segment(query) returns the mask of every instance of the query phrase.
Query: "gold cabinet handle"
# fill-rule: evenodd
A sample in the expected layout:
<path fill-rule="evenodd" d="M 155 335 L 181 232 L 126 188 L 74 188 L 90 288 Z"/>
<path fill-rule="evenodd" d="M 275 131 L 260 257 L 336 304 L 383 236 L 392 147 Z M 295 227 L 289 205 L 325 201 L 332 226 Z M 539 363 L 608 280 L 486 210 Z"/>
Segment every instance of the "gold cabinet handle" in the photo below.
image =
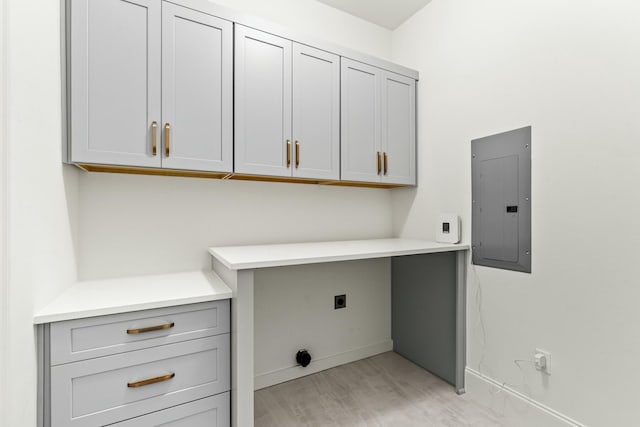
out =
<path fill-rule="evenodd" d="M 381 172 L 381 154 L 378 150 L 377 155 L 377 170 L 378 176 Z"/>
<path fill-rule="evenodd" d="M 299 141 L 296 141 L 295 144 L 295 155 L 296 157 L 295 164 L 296 170 L 299 166 L 300 160 L 300 146 Z"/>
<path fill-rule="evenodd" d="M 291 141 L 289 140 L 287 140 L 287 168 L 289 168 L 291 164 Z"/>
<path fill-rule="evenodd" d="M 128 383 L 127 382 L 127 387 L 130 388 L 136 388 L 145 386 L 158 383 L 167 381 L 172 379 L 175 377 L 175 373 L 171 373 L 171 374 L 166 375 L 149 379 L 136 382 Z"/>
<path fill-rule="evenodd" d="M 383 155 L 384 163 L 383 169 L 384 175 L 387 175 L 388 169 L 388 157 L 386 152 L 385 151 Z"/>
<path fill-rule="evenodd" d="M 170 133 L 171 127 L 169 123 L 165 123 L 165 156 L 168 157 L 170 156 Z"/>
<path fill-rule="evenodd" d="M 157 121 L 153 121 L 151 126 L 152 130 L 152 155 L 155 156 L 157 155 L 157 130 L 158 126 Z"/>
<path fill-rule="evenodd" d="M 135 329 L 127 329 L 127 334 L 133 335 L 151 332 L 163 330 L 167 330 L 173 328 L 176 324 L 173 322 L 166 324 L 148 327 Z"/>

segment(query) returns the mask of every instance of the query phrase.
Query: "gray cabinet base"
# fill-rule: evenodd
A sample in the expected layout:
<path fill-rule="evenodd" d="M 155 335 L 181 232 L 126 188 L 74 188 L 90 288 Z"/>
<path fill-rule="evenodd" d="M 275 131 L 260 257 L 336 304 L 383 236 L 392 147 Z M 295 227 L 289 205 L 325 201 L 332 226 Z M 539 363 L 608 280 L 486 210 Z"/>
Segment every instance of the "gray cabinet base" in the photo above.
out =
<path fill-rule="evenodd" d="M 465 251 L 396 257 L 392 259 L 392 337 L 394 344 L 394 351 L 453 385 L 458 393 L 464 393 L 464 372 L 466 360 L 465 348 L 466 298 L 466 286 L 464 274 Z"/>

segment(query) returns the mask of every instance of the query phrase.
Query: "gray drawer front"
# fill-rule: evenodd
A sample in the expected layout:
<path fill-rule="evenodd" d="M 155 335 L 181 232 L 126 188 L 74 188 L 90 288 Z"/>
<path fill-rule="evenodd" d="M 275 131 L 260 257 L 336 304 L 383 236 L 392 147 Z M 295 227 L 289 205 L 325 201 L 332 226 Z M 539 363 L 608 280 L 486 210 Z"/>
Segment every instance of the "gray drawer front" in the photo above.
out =
<path fill-rule="evenodd" d="M 230 393 L 226 392 L 218 395 L 174 407 L 112 425 L 114 427 L 154 427 L 158 426 L 167 427 L 230 427 Z"/>
<path fill-rule="evenodd" d="M 74 426 L 85 427 L 110 424 L 227 391 L 230 387 L 230 334 L 221 335 L 120 354 L 51 367 L 51 411 L 52 425 L 56 427 Z M 166 381 L 130 389 L 127 384 L 172 374 L 176 376 Z"/>
<path fill-rule="evenodd" d="M 211 302 L 149 310 L 53 323 L 51 327 L 51 364 L 56 365 L 115 354 L 226 333 L 230 331 L 229 299 Z M 127 330 L 166 325 L 174 324 L 173 328 L 128 335 Z"/>

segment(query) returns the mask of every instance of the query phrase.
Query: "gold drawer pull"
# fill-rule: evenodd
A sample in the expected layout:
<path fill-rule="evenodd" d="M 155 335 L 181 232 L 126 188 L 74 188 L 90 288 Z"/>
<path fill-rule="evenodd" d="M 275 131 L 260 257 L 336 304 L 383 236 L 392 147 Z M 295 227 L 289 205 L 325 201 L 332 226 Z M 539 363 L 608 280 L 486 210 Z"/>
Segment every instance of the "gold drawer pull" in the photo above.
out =
<path fill-rule="evenodd" d="M 377 174 L 379 175 L 381 172 L 382 167 L 381 166 L 381 154 L 379 150 L 377 153 Z"/>
<path fill-rule="evenodd" d="M 297 140 L 295 143 L 295 153 L 296 157 L 295 164 L 296 169 L 299 168 L 300 158 L 300 144 Z"/>
<path fill-rule="evenodd" d="M 165 123 L 165 155 L 167 158 L 170 157 L 170 135 L 171 127 L 169 123 Z"/>
<path fill-rule="evenodd" d="M 287 168 L 289 168 L 291 164 L 291 141 L 289 140 L 286 141 L 287 145 L 287 156 L 286 161 L 287 159 Z"/>
<path fill-rule="evenodd" d="M 161 325 L 142 328 L 136 329 L 127 329 L 127 334 L 138 334 L 157 331 L 170 329 L 174 327 L 176 323 L 172 322 L 170 323 Z"/>
<path fill-rule="evenodd" d="M 153 121 L 151 127 L 152 125 L 152 152 L 153 156 L 157 156 L 157 129 L 158 125 L 156 121 Z"/>
<path fill-rule="evenodd" d="M 158 383 L 167 381 L 172 379 L 175 377 L 175 373 L 172 373 L 167 375 L 149 379 L 131 383 L 127 383 L 127 387 L 130 388 L 136 388 L 145 386 Z"/>
<path fill-rule="evenodd" d="M 384 170 L 384 175 L 387 175 L 388 169 L 388 157 L 386 152 L 384 152 L 383 157 L 384 161 L 383 172 Z"/>

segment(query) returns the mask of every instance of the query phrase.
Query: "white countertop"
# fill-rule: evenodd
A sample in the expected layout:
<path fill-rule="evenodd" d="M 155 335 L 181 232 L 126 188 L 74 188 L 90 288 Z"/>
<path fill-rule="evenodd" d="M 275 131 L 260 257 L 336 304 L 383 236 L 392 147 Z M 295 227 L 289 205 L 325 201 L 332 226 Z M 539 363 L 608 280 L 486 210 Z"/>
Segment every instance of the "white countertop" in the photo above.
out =
<path fill-rule="evenodd" d="M 149 309 L 232 298 L 232 292 L 213 271 L 197 271 L 162 275 L 131 277 L 103 280 L 78 282 L 41 310 L 34 315 L 34 323 L 38 324 Z"/>
<path fill-rule="evenodd" d="M 303 243 L 287 244 L 261 245 L 215 247 L 209 248 L 210 254 L 231 270 L 237 270 L 296 265 L 387 257 L 467 250 L 469 246 L 465 244 L 446 244 L 420 240 L 392 238 L 386 239 Z"/>

